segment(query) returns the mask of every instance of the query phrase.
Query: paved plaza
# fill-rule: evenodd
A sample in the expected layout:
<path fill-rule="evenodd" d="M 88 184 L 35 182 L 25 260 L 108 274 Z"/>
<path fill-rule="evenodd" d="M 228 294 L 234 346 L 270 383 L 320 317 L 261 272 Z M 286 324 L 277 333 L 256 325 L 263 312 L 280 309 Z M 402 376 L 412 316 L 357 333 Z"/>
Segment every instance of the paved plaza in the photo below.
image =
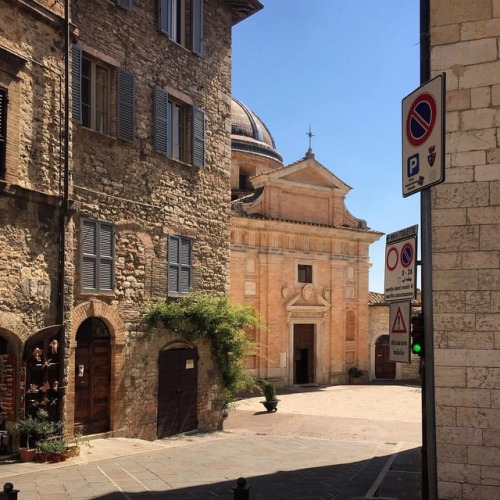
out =
<path fill-rule="evenodd" d="M 153 442 L 134 439 L 115 438 L 95 440 L 91 449 L 83 447 L 80 456 L 59 464 L 5 462 L 0 465 L 0 483 L 12 482 L 19 491 L 19 500 L 114 499 L 232 499 L 237 477 L 246 477 L 250 500 L 299 499 L 330 499 L 343 500 L 377 498 L 397 498 L 401 500 L 420 499 L 421 389 L 413 385 L 366 385 L 301 388 L 282 392 L 277 413 L 266 413 L 260 402 L 262 397 L 253 397 L 243 400 L 230 414 L 224 425 L 224 430 L 216 433 L 184 435 Z"/>

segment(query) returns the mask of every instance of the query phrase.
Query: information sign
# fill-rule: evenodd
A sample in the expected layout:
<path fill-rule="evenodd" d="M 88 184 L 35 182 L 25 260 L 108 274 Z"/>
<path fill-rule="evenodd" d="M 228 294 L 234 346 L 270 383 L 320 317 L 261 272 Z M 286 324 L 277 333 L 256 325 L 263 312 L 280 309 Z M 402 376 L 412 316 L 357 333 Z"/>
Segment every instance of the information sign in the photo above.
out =
<path fill-rule="evenodd" d="M 385 265 L 384 295 L 387 302 L 415 299 L 416 287 L 417 236 L 418 226 L 416 225 L 387 235 L 386 240 Z"/>
<path fill-rule="evenodd" d="M 390 319 L 389 323 L 390 327 L 389 333 L 390 351 L 390 361 L 408 363 L 410 362 L 411 342 L 411 331 L 410 316 L 411 304 L 408 300 L 404 302 L 395 302 L 390 304 Z"/>

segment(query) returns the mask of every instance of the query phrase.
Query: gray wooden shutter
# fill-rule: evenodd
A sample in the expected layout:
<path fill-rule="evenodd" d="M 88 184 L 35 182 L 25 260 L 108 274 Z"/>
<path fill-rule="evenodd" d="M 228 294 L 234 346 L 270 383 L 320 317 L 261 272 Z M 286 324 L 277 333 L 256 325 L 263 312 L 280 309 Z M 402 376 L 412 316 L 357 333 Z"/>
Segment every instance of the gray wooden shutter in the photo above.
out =
<path fill-rule="evenodd" d="M 99 238 L 99 289 L 109 291 L 114 290 L 114 228 L 112 224 L 100 223 Z"/>
<path fill-rule="evenodd" d="M 166 155 L 168 151 L 168 119 L 167 115 L 168 101 L 168 94 L 162 87 L 154 86 L 154 146 L 156 151 Z"/>
<path fill-rule="evenodd" d="M 117 6 L 121 7 L 127 10 L 132 10 L 133 8 L 133 0 L 117 0 L 116 2 Z"/>
<path fill-rule="evenodd" d="M 179 272 L 180 271 L 179 264 L 179 254 L 180 256 L 179 248 L 180 240 L 178 237 L 169 235 L 168 240 L 168 263 L 169 261 L 168 270 L 168 293 L 175 293 L 179 292 L 179 285 L 180 281 Z"/>
<path fill-rule="evenodd" d="M 201 168 L 205 166 L 205 116 L 204 111 L 198 108 L 194 107 L 193 108 L 193 166 Z"/>
<path fill-rule="evenodd" d="M 97 287 L 97 224 L 95 221 L 87 220 L 82 220 L 82 239 L 81 243 L 82 263 L 81 278 L 82 288 L 95 290 Z"/>
<path fill-rule="evenodd" d="M 180 293 L 188 293 L 189 291 L 191 280 L 191 240 L 185 238 L 181 238 L 180 259 Z"/>
<path fill-rule="evenodd" d="M 122 68 L 118 68 L 117 97 L 118 104 L 117 115 L 117 134 L 118 138 L 133 144 L 135 136 L 135 78 L 132 73 Z"/>
<path fill-rule="evenodd" d="M 158 27 L 159 31 L 169 36 L 171 35 L 172 23 L 172 0 L 158 0 Z"/>
<path fill-rule="evenodd" d="M 201 56 L 203 53 L 203 0 L 192 0 L 192 52 L 196 54 Z"/>
<path fill-rule="evenodd" d="M 73 44 L 72 47 L 72 83 L 71 87 L 72 91 L 72 118 L 76 123 L 81 123 L 82 119 L 81 85 L 82 59 L 82 53 L 81 48 Z"/>

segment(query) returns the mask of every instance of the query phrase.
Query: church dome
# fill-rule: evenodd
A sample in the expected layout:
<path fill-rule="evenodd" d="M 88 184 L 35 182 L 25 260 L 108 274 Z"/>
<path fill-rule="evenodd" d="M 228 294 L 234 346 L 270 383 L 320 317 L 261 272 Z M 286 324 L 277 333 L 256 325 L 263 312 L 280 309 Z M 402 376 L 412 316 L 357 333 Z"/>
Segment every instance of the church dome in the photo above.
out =
<path fill-rule="evenodd" d="M 274 140 L 268 129 L 258 116 L 242 103 L 236 99 L 232 97 L 231 112 L 231 146 L 233 151 L 237 151 L 253 153 L 269 157 L 280 162 L 283 161 L 281 155 L 277 152 Z"/>

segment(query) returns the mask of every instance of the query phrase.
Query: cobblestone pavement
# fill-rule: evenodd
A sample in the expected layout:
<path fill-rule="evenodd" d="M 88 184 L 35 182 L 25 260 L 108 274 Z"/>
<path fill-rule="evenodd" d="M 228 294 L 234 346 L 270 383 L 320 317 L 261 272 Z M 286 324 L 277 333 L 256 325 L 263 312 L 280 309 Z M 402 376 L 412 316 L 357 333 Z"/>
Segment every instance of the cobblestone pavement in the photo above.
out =
<path fill-rule="evenodd" d="M 420 456 L 421 434 L 420 411 L 420 388 L 409 385 L 369 385 L 301 388 L 279 394 L 280 402 L 276 413 L 265 412 L 258 396 L 243 400 L 225 422 L 224 431 L 208 434 L 184 435 L 153 442 L 120 438 L 94 440 L 92 449 L 83 448 L 80 456 L 59 464 L 4 462 L 0 466 L 0 481 L 13 483 L 20 500 L 113 499 L 232 499 L 237 477 L 246 477 L 250 500 L 301 499 L 330 499 L 343 500 L 377 498 L 396 498 L 402 500 L 420 500 Z"/>

